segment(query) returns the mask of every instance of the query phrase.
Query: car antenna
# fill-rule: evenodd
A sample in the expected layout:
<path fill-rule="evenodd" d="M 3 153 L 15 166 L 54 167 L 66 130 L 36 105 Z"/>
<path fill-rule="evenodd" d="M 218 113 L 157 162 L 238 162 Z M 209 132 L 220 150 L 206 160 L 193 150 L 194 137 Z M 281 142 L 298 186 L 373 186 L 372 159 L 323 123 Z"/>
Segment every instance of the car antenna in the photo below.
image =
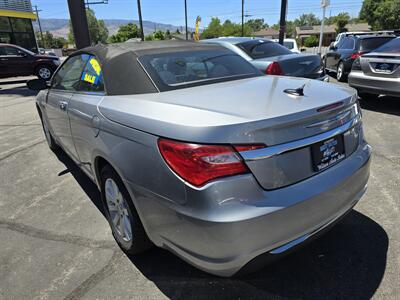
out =
<path fill-rule="evenodd" d="M 304 96 L 304 88 L 306 84 L 304 84 L 300 87 L 295 89 L 285 89 L 284 92 L 292 95 L 300 96 Z"/>

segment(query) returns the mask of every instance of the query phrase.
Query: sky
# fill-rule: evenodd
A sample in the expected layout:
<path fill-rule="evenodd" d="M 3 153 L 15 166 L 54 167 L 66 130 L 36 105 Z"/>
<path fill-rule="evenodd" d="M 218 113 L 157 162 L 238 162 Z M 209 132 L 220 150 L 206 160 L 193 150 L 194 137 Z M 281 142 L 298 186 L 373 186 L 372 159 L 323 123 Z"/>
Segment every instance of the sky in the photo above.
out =
<path fill-rule="evenodd" d="M 213 16 L 217 16 L 223 21 L 229 19 L 235 22 L 241 22 L 241 0 L 187 0 L 188 12 L 188 27 L 194 27 L 196 17 L 200 16 L 202 20 L 200 28 L 205 28 Z M 184 26 L 184 0 L 141 0 L 142 12 L 142 16 L 144 20 L 175 25 L 180 26 Z M 91 5 L 98 19 L 138 19 L 137 6 L 137 0 L 108 0 L 108 4 Z M 265 22 L 271 25 L 279 22 L 280 6 L 280 0 L 245 0 L 245 15 L 250 15 L 245 19 L 254 18 L 264 18 Z M 39 13 L 41 18 L 62 18 L 69 19 L 67 0 L 31 0 L 32 5 L 37 5 L 39 10 L 43 10 Z M 292 20 L 304 13 L 313 13 L 322 18 L 322 10 L 320 7 L 320 0 L 288 0 L 288 20 Z M 347 12 L 353 17 L 357 17 L 362 4 L 363 0 L 331 0 L 330 5 L 326 11 L 326 16 L 335 15 L 341 12 Z M 88 0 L 92 2 L 97 2 L 100 0 Z"/>

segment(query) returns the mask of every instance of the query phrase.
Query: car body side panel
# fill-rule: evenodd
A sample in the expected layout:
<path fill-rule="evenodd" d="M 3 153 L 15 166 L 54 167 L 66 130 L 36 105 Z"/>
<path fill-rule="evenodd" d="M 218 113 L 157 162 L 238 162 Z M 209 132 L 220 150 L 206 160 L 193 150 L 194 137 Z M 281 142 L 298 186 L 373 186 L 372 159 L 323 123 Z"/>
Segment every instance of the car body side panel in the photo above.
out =
<path fill-rule="evenodd" d="M 68 113 L 68 108 L 69 102 L 72 97 L 73 93 L 69 91 L 64 91 L 53 89 L 49 89 L 45 102 L 46 112 L 47 117 L 51 128 L 55 138 L 58 144 L 62 146 L 75 160 L 78 160 L 78 156 L 75 147 L 73 139 L 71 134 L 69 118 Z M 65 108 L 60 108 L 63 104 Z"/>
<path fill-rule="evenodd" d="M 68 112 L 70 121 L 71 132 L 76 150 L 79 157 L 79 160 L 82 167 L 93 176 L 94 172 L 92 162 L 93 145 L 96 143 L 96 139 L 99 133 L 101 118 L 97 108 L 98 103 L 102 100 L 103 96 L 94 94 L 92 95 L 85 93 L 75 93 L 72 97 L 69 102 Z"/>

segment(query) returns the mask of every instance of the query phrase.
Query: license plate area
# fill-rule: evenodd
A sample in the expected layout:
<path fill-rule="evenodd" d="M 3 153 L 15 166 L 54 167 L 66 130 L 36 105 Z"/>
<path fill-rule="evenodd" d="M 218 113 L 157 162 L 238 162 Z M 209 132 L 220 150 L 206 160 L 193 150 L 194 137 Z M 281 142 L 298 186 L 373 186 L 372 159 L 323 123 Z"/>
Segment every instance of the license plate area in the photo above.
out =
<path fill-rule="evenodd" d="M 385 73 L 392 73 L 395 68 L 395 64 L 389 63 L 376 63 L 374 68 L 376 72 Z"/>
<path fill-rule="evenodd" d="M 312 155 L 313 169 L 316 173 L 330 167 L 345 158 L 345 151 L 344 146 L 343 135 L 338 135 L 323 141 L 317 143 L 312 145 L 311 148 Z"/>

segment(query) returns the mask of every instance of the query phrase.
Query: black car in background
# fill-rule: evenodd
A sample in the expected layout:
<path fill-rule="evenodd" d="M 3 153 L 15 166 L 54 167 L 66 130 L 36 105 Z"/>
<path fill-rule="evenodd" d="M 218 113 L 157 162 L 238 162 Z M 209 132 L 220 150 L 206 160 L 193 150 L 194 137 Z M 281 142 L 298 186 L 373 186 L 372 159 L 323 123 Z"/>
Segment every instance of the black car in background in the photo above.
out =
<path fill-rule="evenodd" d="M 24 76 L 35 75 L 44 80 L 49 80 L 54 72 L 60 64 L 60 59 L 56 56 L 44 55 L 40 55 L 18 46 L 10 44 L 4 44 L 0 43 L 0 78 L 19 76 Z"/>
<path fill-rule="evenodd" d="M 352 65 L 355 59 L 362 55 L 372 51 L 377 48 L 395 38 L 395 35 L 378 35 L 349 35 L 344 37 L 337 46 L 331 46 L 323 59 L 323 63 L 326 70 L 329 71 L 336 72 L 337 81 L 344 81 L 351 70 Z"/>

